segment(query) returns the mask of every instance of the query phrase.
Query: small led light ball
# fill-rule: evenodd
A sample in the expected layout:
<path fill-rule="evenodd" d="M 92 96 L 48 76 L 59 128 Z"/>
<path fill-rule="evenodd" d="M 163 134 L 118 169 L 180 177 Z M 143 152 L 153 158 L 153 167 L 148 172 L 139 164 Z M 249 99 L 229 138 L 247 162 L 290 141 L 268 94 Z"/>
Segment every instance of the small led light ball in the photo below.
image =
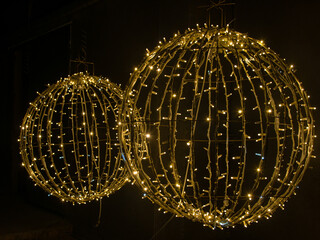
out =
<path fill-rule="evenodd" d="M 224 228 L 240 224 L 246 226 L 263 218 L 269 218 L 278 207 L 282 208 L 287 200 L 295 191 L 307 167 L 313 148 L 313 122 L 307 94 L 289 66 L 279 56 L 262 42 L 227 28 L 207 27 L 190 29 L 183 34 L 176 34 L 170 41 L 161 43 L 153 51 L 149 51 L 142 63 L 132 74 L 124 98 L 119 131 L 121 144 L 129 168 L 137 184 L 144 191 L 144 195 L 157 204 L 164 210 L 202 223 L 212 228 Z"/>
<path fill-rule="evenodd" d="M 118 86 L 106 79 L 81 73 L 77 73 L 67 78 L 62 79 L 55 84 L 51 85 L 32 102 L 25 115 L 22 123 L 20 135 L 20 148 L 23 164 L 33 181 L 51 195 L 58 197 L 63 201 L 67 201 L 75 203 L 85 203 L 92 200 L 98 200 L 111 194 L 122 187 L 128 179 L 119 150 L 118 135 L 118 107 L 122 98 L 122 91 Z"/>

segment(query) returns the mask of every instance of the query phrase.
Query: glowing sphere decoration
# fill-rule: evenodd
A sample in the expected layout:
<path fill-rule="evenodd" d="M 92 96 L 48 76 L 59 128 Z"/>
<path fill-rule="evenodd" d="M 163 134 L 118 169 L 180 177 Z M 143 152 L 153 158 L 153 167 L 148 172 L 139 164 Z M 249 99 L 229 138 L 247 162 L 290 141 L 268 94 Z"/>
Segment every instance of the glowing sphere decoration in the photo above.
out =
<path fill-rule="evenodd" d="M 220 228 L 231 227 L 240 224 L 245 226 L 262 218 L 270 218 L 277 208 L 282 208 L 290 196 L 294 193 L 305 171 L 312 153 L 314 132 L 313 120 L 307 94 L 294 74 L 293 66 L 289 66 L 273 51 L 262 42 L 230 29 L 206 26 L 189 29 L 183 34 L 177 34 L 169 41 L 162 42 L 151 52 L 147 51 L 147 55 L 141 65 L 132 73 L 129 85 L 124 96 L 119 133 L 122 148 L 131 173 L 146 197 L 156 203 L 162 209 L 201 223 L 212 228 Z"/>
<path fill-rule="evenodd" d="M 50 86 L 33 101 L 25 114 L 21 128 L 20 139 L 20 149 L 23 162 L 22 164 L 36 184 L 52 195 L 69 202 L 76 203 L 85 203 L 92 200 L 98 200 L 114 192 L 123 186 L 128 179 L 119 150 L 118 135 L 118 107 L 122 98 L 122 92 L 120 88 L 106 79 L 81 73 L 77 73 Z"/>

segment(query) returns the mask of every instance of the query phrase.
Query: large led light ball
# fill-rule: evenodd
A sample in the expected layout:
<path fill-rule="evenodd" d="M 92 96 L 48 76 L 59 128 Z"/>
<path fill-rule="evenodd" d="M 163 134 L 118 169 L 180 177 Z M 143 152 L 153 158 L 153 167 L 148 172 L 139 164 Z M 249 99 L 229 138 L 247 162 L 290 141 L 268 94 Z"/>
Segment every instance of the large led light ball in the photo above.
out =
<path fill-rule="evenodd" d="M 85 203 L 92 200 L 98 200 L 115 192 L 128 180 L 119 149 L 118 136 L 118 110 L 122 97 L 122 92 L 120 88 L 106 79 L 81 73 L 77 73 L 50 86 L 31 103 L 23 120 L 20 136 L 20 147 L 23 165 L 37 185 L 41 187 L 50 194 L 63 200 L 75 203 Z"/>
<path fill-rule="evenodd" d="M 313 146 L 313 122 L 307 94 L 293 72 L 293 68 L 262 42 L 227 28 L 205 27 L 199 28 L 177 34 L 170 40 L 162 43 L 147 55 L 142 63 L 132 74 L 124 99 L 120 131 L 122 147 L 130 172 L 145 195 L 164 210 L 202 223 L 213 228 L 217 227 L 222 228 L 241 224 L 245 226 L 262 218 L 269 218 L 278 207 L 282 208 L 287 200 L 295 191 L 305 171 L 310 158 Z"/>

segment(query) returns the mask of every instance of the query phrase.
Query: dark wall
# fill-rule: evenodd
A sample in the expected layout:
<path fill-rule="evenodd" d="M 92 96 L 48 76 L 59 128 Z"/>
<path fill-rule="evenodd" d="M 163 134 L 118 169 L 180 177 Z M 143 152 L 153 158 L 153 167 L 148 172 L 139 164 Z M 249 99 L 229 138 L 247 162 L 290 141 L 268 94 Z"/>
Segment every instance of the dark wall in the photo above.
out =
<path fill-rule="evenodd" d="M 52 83 L 69 74 L 69 59 L 81 56 L 81 49 L 86 49 L 87 60 L 95 63 L 95 75 L 103 75 L 124 87 L 134 66 L 139 64 L 145 53 L 145 48 L 152 49 L 162 37 L 170 38 L 177 30 L 181 32 L 197 23 L 202 24 L 206 19 L 206 9 L 197 7 L 205 5 L 209 2 L 205 0 L 121 1 L 84 0 L 80 1 L 64 1 L 16 0 L 5 3 L 1 14 L 4 34 L 1 50 L 2 76 L 1 100 L 3 115 L 1 119 L 2 133 L 1 144 L 2 148 L 0 183 L 0 198 L 13 197 L 60 215 L 75 225 L 75 235 L 85 239 L 150 239 L 169 220 L 170 216 L 158 213 L 155 207 L 147 200 L 141 200 L 141 193 L 131 186 L 126 186 L 107 199 L 103 199 L 103 212 L 101 225 L 98 229 L 93 227 L 98 213 L 98 203 L 74 207 L 49 197 L 39 188 L 35 188 L 21 165 L 18 144 L 19 125 L 30 101 L 34 99 L 37 91 L 43 91 L 48 83 Z M 297 75 L 310 95 L 312 105 L 319 107 L 320 99 L 319 59 L 320 53 L 319 38 L 320 20 L 318 11 L 320 6 L 319 1 L 306 1 L 272 0 L 266 1 L 238 0 L 236 6 L 229 12 L 230 20 L 236 19 L 233 25 L 238 31 L 247 33 L 252 37 L 264 40 L 269 46 L 297 67 Z M 278 210 L 272 219 L 246 228 L 241 227 L 223 231 L 204 228 L 199 224 L 176 218 L 170 221 L 154 239 L 271 239 L 312 239 L 320 234 L 320 209 L 318 200 L 320 196 L 320 161 L 313 159 L 298 192 L 289 202 L 285 211 Z M 315 155 L 319 156 L 318 140 L 315 144 Z M 315 111 L 315 119 L 319 120 L 319 114 Z"/>

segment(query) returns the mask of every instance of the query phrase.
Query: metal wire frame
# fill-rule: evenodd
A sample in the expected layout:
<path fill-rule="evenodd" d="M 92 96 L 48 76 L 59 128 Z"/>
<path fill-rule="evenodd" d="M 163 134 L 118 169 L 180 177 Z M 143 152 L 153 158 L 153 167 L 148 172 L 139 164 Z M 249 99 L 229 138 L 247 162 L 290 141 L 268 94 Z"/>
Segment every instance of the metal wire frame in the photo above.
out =
<path fill-rule="evenodd" d="M 51 85 L 32 102 L 25 115 L 21 126 L 20 139 L 20 151 L 24 166 L 33 181 L 51 195 L 58 197 L 63 201 L 68 201 L 74 203 L 85 203 L 89 201 L 100 199 L 111 194 L 122 187 L 128 180 L 128 174 L 121 159 L 117 134 L 118 120 L 118 107 L 121 103 L 122 95 L 122 90 L 115 84 L 106 79 L 81 73 L 77 73 L 69 77 L 60 80 L 55 84 Z"/>
<path fill-rule="evenodd" d="M 307 94 L 294 74 L 294 67 L 289 65 L 262 42 L 227 28 L 206 26 L 189 29 L 183 34 L 177 34 L 169 41 L 164 40 L 152 51 L 147 50 L 146 56 L 141 65 L 134 70 L 125 93 L 120 117 L 122 122 L 119 131 L 121 146 L 129 171 L 142 191 L 144 196 L 160 206 L 159 210 L 169 211 L 180 217 L 185 217 L 213 228 L 233 227 L 238 224 L 247 225 L 262 218 L 269 218 L 278 207 L 283 208 L 284 204 L 294 192 L 306 169 L 312 153 L 314 132 L 313 120 Z"/>

